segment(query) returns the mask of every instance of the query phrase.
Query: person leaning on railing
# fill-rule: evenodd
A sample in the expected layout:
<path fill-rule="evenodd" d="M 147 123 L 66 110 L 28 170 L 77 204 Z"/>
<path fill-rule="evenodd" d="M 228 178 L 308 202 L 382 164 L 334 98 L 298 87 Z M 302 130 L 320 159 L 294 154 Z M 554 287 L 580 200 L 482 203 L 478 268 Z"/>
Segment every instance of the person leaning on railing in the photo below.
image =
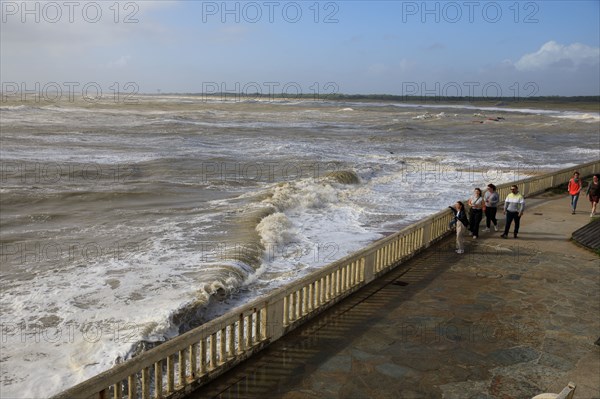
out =
<path fill-rule="evenodd" d="M 456 241 L 457 247 L 456 252 L 460 254 L 464 253 L 464 235 L 466 230 L 469 225 L 469 221 L 467 217 L 466 212 L 464 205 L 461 201 L 457 201 L 454 207 L 450 206 L 448 207 L 453 211 L 454 217 L 450 224 L 452 225 L 456 225 Z"/>
<path fill-rule="evenodd" d="M 506 216 L 506 220 L 504 232 L 501 236 L 502 238 L 506 239 L 508 235 L 511 225 L 514 219 L 515 224 L 514 233 L 514 238 L 517 238 L 520 224 L 520 219 L 522 215 L 525 208 L 525 202 L 524 198 L 518 191 L 518 187 L 514 184 L 511 188 L 511 193 L 507 195 L 504 204 L 504 213 Z"/>

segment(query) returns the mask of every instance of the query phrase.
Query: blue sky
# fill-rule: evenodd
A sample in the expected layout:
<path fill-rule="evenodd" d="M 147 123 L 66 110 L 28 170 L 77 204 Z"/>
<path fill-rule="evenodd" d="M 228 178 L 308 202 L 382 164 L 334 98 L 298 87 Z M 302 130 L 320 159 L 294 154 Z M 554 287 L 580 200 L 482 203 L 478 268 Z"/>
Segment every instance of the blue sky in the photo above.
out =
<path fill-rule="evenodd" d="M 141 93 L 213 91 L 217 87 L 232 91 L 259 91 L 263 94 L 300 91 L 307 93 L 378 93 L 402 95 L 462 95 L 492 96 L 497 93 L 507 96 L 552 95 L 600 95 L 600 1 L 319 1 L 231 1 L 130 1 L 80 2 L 71 10 L 62 2 L 32 1 L 23 9 L 21 1 L 2 1 L 1 78 L 4 88 L 14 89 L 13 82 L 31 88 L 37 84 L 77 82 L 82 86 L 96 81 L 106 92 L 111 85 L 135 82 Z M 101 17 L 95 12 L 100 4 Z"/>

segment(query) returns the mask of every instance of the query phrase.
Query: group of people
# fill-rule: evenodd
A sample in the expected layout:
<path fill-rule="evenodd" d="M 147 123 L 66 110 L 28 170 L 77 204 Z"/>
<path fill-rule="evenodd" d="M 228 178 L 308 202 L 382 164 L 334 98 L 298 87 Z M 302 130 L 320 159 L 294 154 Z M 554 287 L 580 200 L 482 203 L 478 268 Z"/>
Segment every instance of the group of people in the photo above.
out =
<path fill-rule="evenodd" d="M 451 224 L 456 225 L 457 243 L 457 247 L 456 252 L 460 254 L 464 253 L 464 238 L 467 228 L 473 239 L 479 238 L 479 226 L 485 214 L 486 222 L 486 227 L 484 231 L 489 232 L 493 224 L 494 231 L 498 231 L 498 221 L 496 217 L 498 205 L 500 201 L 495 185 L 490 183 L 484 195 L 483 196 L 480 188 L 475 188 L 472 196 L 468 199 L 469 211 L 469 216 L 467 216 L 467 211 L 463 202 L 457 201 L 455 205 L 450 207 L 454 214 L 453 220 Z M 506 222 L 502 238 L 507 239 L 513 221 L 515 225 L 513 235 L 517 239 L 520 225 L 520 220 L 525 208 L 525 202 L 524 198 L 518 191 L 518 187 L 514 184 L 511 188 L 511 193 L 505 198 L 503 212 L 506 217 Z"/>
<path fill-rule="evenodd" d="M 576 214 L 576 209 L 580 193 L 585 183 L 580 179 L 580 175 L 578 171 L 575 171 L 572 178 L 569 180 L 567 189 L 570 195 L 571 200 L 570 202 L 572 214 Z M 596 208 L 600 198 L 600 186 L 599 182 L 600 178 L 600 174 L 595 174 L 590 182 L 587 184 L 586 195 L 591 203 L 591 210 L 590 217 L 593 217 L 596 213 Z"/>
<path fill-rule="evenodd" d="M 483 196 L 480 188 L 475 188 L 472 196 L 468 199 L 469 211 L 469 217 L 463 202 L 457 201 L 455 205 L 450 207 L 454 215 L 451 225 L 456 225 L 456 239 L 457 247 L 456 252 L 460 254 L 464 253 L 464 238 L 467 228 L 473 239 L 479 238 L 479 226 L 484 214 L 486 218 L 486 227 L 484 231 L 489 232 L 493 224 L 494 231 L 498 231 L 497 210 L 500 199 L 494 184 L 488 184 L 487 189 Z M 518 238 L 521 217 L 525 209 L 525 199 L 519 192 L 517 184 L 510 187 L 511 192 L 505 197 L 503 212 L 506 217 L 504 231 L 500 238 L 507 239 L 512 223 L 514 222 L 513 238 Z M 596 174 L 586 188 L 586 194 L 591 202 L 592 208 L 590 216 L 593 217 L 596 213 L 596 208 L 600 198 L 600 174 Z M 579 172 L 575 171 L 568 184 L 568 190 L 571 197 L 571 204 L 572 214 L 575 214 L 578 198 L 583 186 L 583 182 L 579 177 Z"/>

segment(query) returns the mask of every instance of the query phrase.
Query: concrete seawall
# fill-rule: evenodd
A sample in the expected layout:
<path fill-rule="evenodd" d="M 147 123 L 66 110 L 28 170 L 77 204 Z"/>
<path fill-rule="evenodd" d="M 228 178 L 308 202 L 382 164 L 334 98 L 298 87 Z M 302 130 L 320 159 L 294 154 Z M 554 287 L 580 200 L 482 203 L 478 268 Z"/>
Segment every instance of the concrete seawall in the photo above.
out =
<path fill-rule="evenodd" d="M 577 215 L 571 215 L 568 195 L 544 194 L 527 200 L 528 208 L 522 220 L 519 239 L 500 239 L 501 232 L 482 233 L 477 241 L 467 237 L 466 253 L 461 255 L 454 253 L 454 237 L 448 237 L 285 336 L 245 362 L 189 396 L 193 398 L 457 398 L 529 398 L 544 392 L 559 392 L 570 380 L 577 384 L 574 399 L 600 398 L 600 347 L 593 344 L 600 337 L 600 260 L 597 255 L 570 242 L 571 233 L 590 221 L 588 200 L 582 197 Z"/>

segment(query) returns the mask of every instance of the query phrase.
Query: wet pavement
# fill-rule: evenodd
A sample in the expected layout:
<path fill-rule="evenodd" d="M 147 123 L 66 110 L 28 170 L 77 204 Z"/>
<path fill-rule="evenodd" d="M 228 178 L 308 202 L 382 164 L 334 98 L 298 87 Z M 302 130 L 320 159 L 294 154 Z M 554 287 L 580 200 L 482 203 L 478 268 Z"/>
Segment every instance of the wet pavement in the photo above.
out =
<path fill-rule="evenodd" d="M 571 216 L 568 197 L 548 194 L 528 200 L 528 209 L 522 220 L 518 239 L 500 239 L 501 232 L 481 233 L 479 239 L 466 238 L 466 254 L 455 254 L 453 236 L 445 239 L 284 337 L 250 359 L 199 390 L 190 398 L 394 398 L 451 398 L 462 399 L 529 398 L 544 392 L 559 393 L 571 380 L 577 384 L 575 399 L 600 398 L 600 346 L 593 344 L 600 336 L 600 257 L 570 242 L 571 233 L 589 222 L 589 204 L 580 204 L 581 211 Z"/>

